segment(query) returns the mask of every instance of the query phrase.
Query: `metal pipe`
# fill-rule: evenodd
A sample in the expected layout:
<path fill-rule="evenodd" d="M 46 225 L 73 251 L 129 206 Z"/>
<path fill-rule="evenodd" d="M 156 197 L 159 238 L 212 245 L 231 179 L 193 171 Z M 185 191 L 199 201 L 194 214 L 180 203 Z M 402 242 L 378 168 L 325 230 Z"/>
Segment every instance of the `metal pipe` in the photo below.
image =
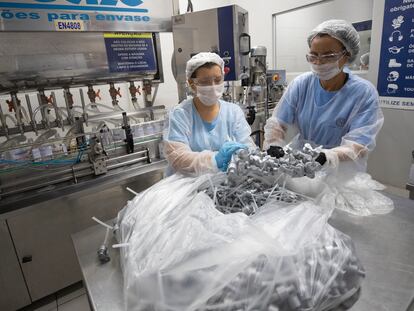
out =
<path fill-rule="evenodd" d="M 143 160 L 147 161 L 147 157 L 145 156 L 146 157 L 142 157 L 120 163 L 115 164 L 107 166 L 108 170 L 113 169 L 127 165 L 130 165 L 138 162 L 145 161 Z"/>
<path fill-rule="evenodd" d="M 74 123 L 73 115 L 72 111 L 73 105 L 73 96 L 70 92 L 70 91 L 69 87 L 65 87 L 63 88 L 63 92 L 66 108 L 67 108 L 68 116 L 67 118 L 69 123 L 72 124 Z"/>
<path fill-rule="evenodd" d="M 77 134 L 76 140 L 78 148 L 84 148 L 86 143 L 86 139 L 84 131 L 83 123 L 81 119 L 77 117 L 75 117 L 75 133 Z M 79 134 L 81 135 L 78 136 L 78 133 Z"/>
<path fill-rule="evenodd" d="M 6 138 L 9 139 L 9 133 L 7 125 L 5 118 L 5 114 L 4 116 L 1 106 L 1 103 L 0 106 L 0 119 Z"/>
<path fill-rule="evenodd" d="M 143 86 L 144 102 L 144 106 L 147 107 L 151 107 L 153 106 L 152 87 L 152 81 L 147 79 L 144 79 L 143 82 Z M 154 120 L 154 114 L 152 110 L 150 112 L 150 119 L 153 120 Z"/>
<path fill-rule="evenodd" d="M 88 117 L 90 121 L 95 120 L 104 120 L 114 118 L 119 118 L 119 119 L 123 118 L 122 113 L 123 115 L 123 111 L 115 111 L 111 112 L 100 112 L 99 114 Z M 141 117 L 145 117 L 147 112 L 151 112 L 155 110 L 161 110 L 165 109 L 165 106 L 161 105 L 159 106 L 141 108 L 136 111 L 132 112 L 125 112 L 128 117 L 132 117 L 134 116 Z"/>
<path fill-rule="evenodd" d="M 134 152 L 134 141 L 132 131 L 128 121 L 128 116 L 127 118 L 126 112 L 122 112 L 123 120 L 123 124 L 122 128 L 124 129 L 125 133 L 126 152 L 129 154 Z"/>
<path fill-rule="evenodd" d="M 46 113 L 45 114 L 45 109 L 40 106 L 44 105 L 48 105 L 47 97 L 46 96 L 44 92 L 44 90 L 39 90 L 39 92 L 37 95 L 39 104 L 39 108 L 41 113 L 42 118 L 42 122 L 44 126 L 45 127 L 49 129 L 50 129 L 50 124 L 49 119 Z"/>
<path fill-rule="evenodd" d="M 157 94 L 158 94 L 159 84 L 157 84 L 159 83 L 155 84 L 154 89 L 154 94 L 152 98 L 152 104 L 153 106 L 156 100 Z"/>
<path fill-rule="evenodd" d="M 88 125 L 88 115 L 86 111 L 86 107 L 83 91 L 84 90 L 80 89 L 79 90 L 81 102 L 83 113 L 83 118 L 86 125 L 87 127 Z"/>
<path fill-rule="evenodd" d="M 52 105 L 54 109 L 56 118 L 56 122 L 59 127 L 61 127 L 62 131 L 64 131 L 64 126 L 62 117 L 58 109 L 55 93 L 52 91 L 51 93 Z M 69 114 L 69 111 L 68 112 Z"/>
<path fill-rule="evenodd" d="M 37 126 L 36 121 L 35 121 L 32 108 L 29 95 L 27 93 L 25 96 L 27 108 L 28 108 L 30 119 L 30 124 L 31 124 L 34 131 L 36 135 L 38 135 Z"/>
<path fill-rule="evenodd" d="M 107 162 L 107 163 L 111 163 L 117 161 L 127 158 L 137 157 L 136 156 L 137 154 L 146 153 L 146 150 L 140 150 L 142 151 L 138 151 L 132 154 L 128 154 L 120 156 L 113 158 L 108 159 Z"/>
<path fill-rule="evenodd" d="M 16 118 L 18 127 L 22 135 L 24 134 L 24 130 L 23 126 L 22 117 L 21 111 L 20 102 L 17 96 L 17 92 L 10 92 L 11 97 L 13 106 L 15 111 Z"/>

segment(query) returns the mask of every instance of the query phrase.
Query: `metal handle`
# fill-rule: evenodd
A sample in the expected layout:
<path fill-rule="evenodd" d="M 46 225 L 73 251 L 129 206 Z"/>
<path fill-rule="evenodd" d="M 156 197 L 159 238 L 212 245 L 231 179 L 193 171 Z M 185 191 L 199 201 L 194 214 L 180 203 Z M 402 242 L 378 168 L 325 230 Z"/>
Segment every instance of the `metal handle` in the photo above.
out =
<path fill-rule="evenodd" d="M 32 256 L 30 255 L 28 256 L 24 256 L 22 259 L 22 263 L 27 263 L 32 261 Z"/>

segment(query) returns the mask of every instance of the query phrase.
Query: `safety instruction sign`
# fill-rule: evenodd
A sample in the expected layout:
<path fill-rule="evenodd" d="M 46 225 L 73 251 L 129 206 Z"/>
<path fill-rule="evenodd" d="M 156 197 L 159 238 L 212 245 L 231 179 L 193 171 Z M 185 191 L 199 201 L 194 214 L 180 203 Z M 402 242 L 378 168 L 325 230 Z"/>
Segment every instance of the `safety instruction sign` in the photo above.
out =
<path fill-rule="evenodd" d="M 136 72 L 146 74 L 153 74 L 157 73 L 157 67 L 155 51 L 153 41 L 152 33 L 105 33 L 104 36 L 108 62 L 110 72 Z"/>
<path fill-rule="evenodd" d="M 380 102 L 382 107 L 403 109 L 414 109 L 414 0 L 386 0 L 385 5 L 382 36 L 380 62 L 377 87 L 380 97 Z"/>

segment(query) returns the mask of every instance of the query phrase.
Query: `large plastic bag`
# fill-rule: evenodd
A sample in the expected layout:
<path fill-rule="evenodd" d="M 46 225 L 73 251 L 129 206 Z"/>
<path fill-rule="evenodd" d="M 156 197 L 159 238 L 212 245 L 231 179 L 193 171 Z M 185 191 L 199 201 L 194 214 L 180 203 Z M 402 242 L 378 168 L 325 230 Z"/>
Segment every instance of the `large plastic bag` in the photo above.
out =
<path fill-rule="evenodd" d="M 385 186 L 371 178 L 371 175 L 365 172 L 361 163 L 365 163 L 366 158 L 358 160 L 352 161 L 342 161 L 337 168 L 332 168 L 326 165 L 320 171 L 315 174 L 315 178 L 302 177 L 298 178 L 288 178 L 286 181 L 287 188 L 297 193 L 307 196 L 320 199 L 322 193 L 336 194 L 334 205 L 337 208 L 357 216 L 368 216 L 378 214 L 385 214 L 391 212 L 394 207 L 393 201 L 377 191 L 385 190 Z M 312 145 L 310 142 L 301 140 L 295 137 L 289 145 L 294 149 L 300 149 L 306 143 Z"/>
<path fill-rule="evenodd" d="M 384 190 L 385 186 L 371 178 L 369 174 L 361 172 L 353 172 L 353 175 L 339 174 L 331 175 L 321 172 L 316 174 L 316 177 L 312 179 L 306 177 L 296 178 L 288 178 L 286 182 L 286 187 L 292 191 L 306 196 L 323 200 L 321 194 L 335 195 L 335 199 L 331 206 L 357 216 L 367 216 L 379 214 L 385 214 L 390 212 L 394 209 L 394 204 L 392 200 L 378 191 Z"/>
<path fill-rule="evenodd" d="M 372 179 L 370 175 L 366 173 L 359 172 L 350 178 L 339 180 L 331 183 L 331 190 L 336 193 L 336 200 L 335 204 L 336 208 L 340 209 L 352 214 L 359 216 L 366 216 L 378 214 L 386 214 L 390 212 L 394 209 L 394 204 L 392 200 L 379 192 L 378 191 L 385 189 L 385 186 L 378 182 Z"/>
<path fill-rule="evenodd" d="M 121 262 L 124 278 L 125 303 L 127 310 L 312 310 L 329 310 L 347 302 L 357 294 L 364 271 L 356 257 L 350 238 L 328 225 L 327 221 L 332 210 L 307 201 L 294 204 L 268 204 L 263 206 L 258 213 L 250 217 L 242 213 L 224 214 L 217 210 L 211 198 L 203 192 L 198 191 L 200 187 L 211 179 L 210 175 L 193 178 L 174 175 L 163 180 L 135 197 L 118 215 L 117 236 L 119 242 L 128 244 L 121 251 Z"/>

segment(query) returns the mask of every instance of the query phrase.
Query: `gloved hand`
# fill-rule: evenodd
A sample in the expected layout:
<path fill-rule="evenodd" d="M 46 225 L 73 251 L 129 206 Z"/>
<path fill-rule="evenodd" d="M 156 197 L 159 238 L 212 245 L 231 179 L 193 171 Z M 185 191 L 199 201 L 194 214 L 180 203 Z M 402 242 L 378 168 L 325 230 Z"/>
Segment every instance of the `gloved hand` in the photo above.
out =
<path fill-rule="evenodd" d="M 229 163 L 234 152 L 240 149 L 245 149 L 248 147 L 245 145 L 240 143 L 234 142 L 225 142 L 221 147 L 215 157 L 216 162 L 219 169 L 224 172 L 227 170 Z"/>
<path fill-rule="evenodd" d="M 270 146 L 268 150 L 267 148 L 267 154 L 273 157 L 276 157 L 277 159 L 283 157 L 285 154 L 284 149 L 282 147 L 278 146 Z"/>
<path fill-rule="evenodd" d="M 335 169 L 338 167 L 340 160 L 338 156 L 338 152 L 337 152 L 334 147 L 333 149 L 322 149 L 318 156 L 316 157 L 315 161 L 316 161 L 322 165 L 325 169 L 331 169 L 329 170 Z"/>
<path fill-rule="evenodd" d="M 326 154 L 324 152 L 320 152 L 318 156 L 315 159 L 315 161 L 319 163 L 322 166 L 326 163 L 327 159 Z"/>

